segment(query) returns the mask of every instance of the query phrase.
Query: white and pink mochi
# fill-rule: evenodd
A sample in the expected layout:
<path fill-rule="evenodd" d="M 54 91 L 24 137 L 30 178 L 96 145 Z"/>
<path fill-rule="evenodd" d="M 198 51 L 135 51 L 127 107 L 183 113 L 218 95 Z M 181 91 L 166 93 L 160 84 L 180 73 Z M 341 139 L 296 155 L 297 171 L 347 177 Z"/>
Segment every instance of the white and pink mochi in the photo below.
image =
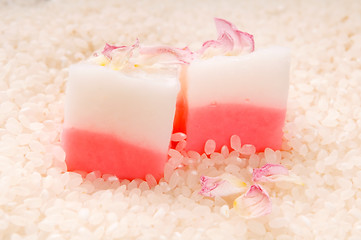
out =
<path fill-rule="evenodd" d="M 66 96 L 64 128 L 62 137 L 68 170 L 97 171 L 128 179 L 140 178 L 144 179 L 147 174 L 151 174 L 158 180 L 162 177 L 172 132 L 184 132 L 187 136 L 186 150 L 193 150 L 203 153 L 206 140 L 213 139 L 217 144 L 217 151 L 224 145 L 230 146 L 230 140 L 233 135 L 238 135 L 243 144 L 253 144 L 257 151 L 262 151 L 266 148 L 280 149 L 282 144 L 283 128 L 285 119 L 289 81 L 290 54 L 288 49 L 281 47 L 272 47 L 255 51 L 253 36 L 247 33 L 239 31 L 233 24 L 222 19 L 215 18 L 219 38 L 215 40 L 206 41 L 198 52 L 191 52 L 187 47 L 182 49 L 164 46 L 158 47 L 140 47 L 138 40 L 131 46 L 112 46 L 107 44 L 101 54 L 97 54 L 86 62 L 74 65 L 70 67 Z"/>
<path fill-rule="evenodd" d="M 237 56 L 217 56 L 207 59 L 194 60 L 189 66 L 187 72 L 187 99 L 188 109 L 186 121 L 187 148 L 191 150 L 202 151 L 205 143 L 209 139 L 215 140 L 219 149 L 224 145 L 229 145 L 231 135 L 238 135 L 241 139 L 243 144 L 253 144 L 259 152 L 268 147 L 276 150 L 281 148 L 287 101 L 289 75 L 290 55 L 288 49 L 280 47 L 272 47 Z"/>
<path fill-rule="evenodd" d="M 180 87 L 177 74 L 158 75 L 154 73 L 148 73 L 140 72 L 132 74 L 128 74 L 113 70 L 108 67 L 87 63 L 72 65 L 69 71 L 69 78 L 67 88 L 65 111 L 64 130 L 62 135 L 64 148 L 66 153 L 66 162 L 69 170 L 98 171 L 109 174 L 113 174 L 120 178 L 132 179 L 137 178 L 143 178 L 148 174 L 152 174 L 158 180 L 163 174 L 163 169 L 166 162 L 175 111 L 176 99 Z"/>

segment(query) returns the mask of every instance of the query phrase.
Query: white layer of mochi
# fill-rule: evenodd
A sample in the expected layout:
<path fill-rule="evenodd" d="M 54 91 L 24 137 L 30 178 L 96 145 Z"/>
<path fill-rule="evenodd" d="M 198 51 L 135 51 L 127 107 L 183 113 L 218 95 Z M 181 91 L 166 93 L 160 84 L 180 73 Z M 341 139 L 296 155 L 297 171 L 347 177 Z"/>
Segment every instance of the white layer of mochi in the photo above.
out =
<path fill-rule="evenodd" d="M 209 105 L 211 103 L 248 103 L 260 106 L 279 108 L 285 108 L 287 104 L 287 100 L 289 84 L 290 56 L 290 52 L 288 48 L 280 47 L 272 47 L 264 49 L 258 50 L 245 55 L 235 56 L 215 56 L 209 59 L 201 60 L 203 59 L 194 60 L 189 66 L 187 75 L 188 93 L 187 93 L 189 108 Z"/>
<path fill-rule="evenodd" d="M 180 88 L 177 74 L 167 75 L 140 73 L 129 75 L 108 68 L 87 63 L 82 63 L 71 66 L 69 72 L 69 78 L 65 103 L 65 107 L 64 128 L 74 128 L 114 135 L 123 140 L 136 144 L 141 147 L 155 148 L 165 152 L 168 148 L 172 129 L 176 103 L 176 98 Z"/>

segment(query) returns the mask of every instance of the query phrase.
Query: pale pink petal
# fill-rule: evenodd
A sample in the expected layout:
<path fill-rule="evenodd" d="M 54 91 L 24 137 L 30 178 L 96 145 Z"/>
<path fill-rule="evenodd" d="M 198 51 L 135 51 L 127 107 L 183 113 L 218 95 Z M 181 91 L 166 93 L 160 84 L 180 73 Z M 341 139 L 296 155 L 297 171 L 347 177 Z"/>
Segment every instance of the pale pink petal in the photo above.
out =
<path fill-rule="evenodd" d="M 202 176 L 200 179 L 201 186 L 202 188 L 200 192 L 203 196 L 211 197 L 215 197 L 217 196 L 221 197 L 244 192 L 246 185 L 246 184 L 236 177 L 230 174 L 222 174 L 221 176 L 215 177 Z"/>
<path fill-rule="evenodd" d="M 252 35 L 241 31 L 237 29 L 235 25 L 223 19 L 215 18 L 215 23 L 217 30 L 219 36 L 217 40 L 210 40 L 205 42 L 202 47 L 199 51 L 199 53 L 203 58 L 207 58 L 212 56 L 221 55 L 238 55 L 244 53 L 249 53 L 254 51 L 254 40 Z"/>
<path fill-rule="evenodd" d="M 239 197 L 235 200 L 233 205 L 234 205 L 235 210 L 240 213 L 243 217 L 250 218 L 255 218 L 269 214 L 272 210 L 272 204 L 269 196 L 267 193 L 261 186 L 257 185 L 252 185 L 248 191 L 243 195 Z"/>
<path fill-rule="evenodd" d="M 109 45 L 107 42 L 102 52 L 101 53 L 105 56 L 110 59 L 112 58 L 112 55 L 111 54 L 113 50 L 118 49 L 125 49 L 128 47 L 126 46 L 117 46 Z"/>
<path fill-rule="evenodd" d="M 289 172 L 286 168 L 281 165 L 277 164 L 266 164 L 261 168 L 257 168 L 253 170 L 253 181 L 256 182 L 278 182 L 282 181 L 286 182 L 290 182 L 301 185 L 304 185 L 303 180 L 302 182 L 301 178 Z"/>
<path fill-rule="evenodd" d="M 141 60 L 146 64 L 150 64 L 158 62 L 163 63 L 167 63 L 174 64 L 172 63 L 183 64 L 189 64 L 194 58 L 194 53 L 187 47 L 182 49 L 173 47 L 165 46 L 157 46 L 155 47 L 141 47 L 139 52 L 141 55 L 143 59 Z"/>
<path fill-rule="evenodd" d="M 250 33 L 243 32 L 237 29 L 237 27 L 231 23 L 223 19 L 217 18 L 215 18 L 215 24 L 219 35 L 220 35 L 226 32 L 233 39 L 234 45 L 234 49 L 237 51 L 251 52 L 254 51 L 254 40 L 253 35 L 249 34 Z"/>
<path fill-rule="evenodd" d="M 129 46 L 113 46 L 106 43 L 106 47 L 105 45 L 103 52 L 102 50 L 102 55 L 106 57 L 111 63 L 111 67 L 115 70 L 119 70 L 120 69 L 128 62 L 132 55 L 134 50 L 135 49 L 139 47 L 139 40 L 137 39 L 135 43 L 133 45 Z"/>
<path fill-rule="evenodd" d="M 202 47 L 199 52 L 200 54 L 204 56 L 209 55 L 220 55 L 224 53 L 232 51 L 234 47 L 234 43 L 233 40 L 229 34 L 225 32 L 226 33 L 221 34 L 217 40 L 210 40 L 203 43 Z"/>

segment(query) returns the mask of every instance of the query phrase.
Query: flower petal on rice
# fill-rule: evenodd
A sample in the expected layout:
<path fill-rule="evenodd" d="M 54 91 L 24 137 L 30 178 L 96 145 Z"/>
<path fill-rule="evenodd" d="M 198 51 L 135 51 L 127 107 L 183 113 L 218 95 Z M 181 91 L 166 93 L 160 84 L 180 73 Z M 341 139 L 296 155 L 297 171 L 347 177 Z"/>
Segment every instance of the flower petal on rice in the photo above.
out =
<path fill-rule="evenodd" d="M 246 190 L 246 183 L 245 183 L 238 178 L 230 174 L 225 173 L 217 177 L 213 177 L 203 176 L 200 179 L 201 184 L 202 188 L 200 192 L 203 196 L 212 197 L 220 196 L 220 197 L 224 196 L 228 196 L 233 194 L 242 193 Z"/>
<path fill-rule="evenodd" d="M 288 169 L 287 169 L 283 166 L 279 164 L 267 164 L 262 167 L 253 169 L 253 175 L 252 180 L 255 182 L 270 182 L 285 181 L 292 182 L 298 184 L 303 185 L 303 183 L 300 178 L 296 176 L 289 173 Z"/>
<path fill-rule="evenodd" d="M 236 211 L 242 216 L 246 218 L 255 218 L 269 214 L 272 210 L 272 204 L 269 196 L 267 193 L 261 186 L 257 185 L 252 185 L 248 191 L 246 193 L 234 200 L 233 206 Z"/>

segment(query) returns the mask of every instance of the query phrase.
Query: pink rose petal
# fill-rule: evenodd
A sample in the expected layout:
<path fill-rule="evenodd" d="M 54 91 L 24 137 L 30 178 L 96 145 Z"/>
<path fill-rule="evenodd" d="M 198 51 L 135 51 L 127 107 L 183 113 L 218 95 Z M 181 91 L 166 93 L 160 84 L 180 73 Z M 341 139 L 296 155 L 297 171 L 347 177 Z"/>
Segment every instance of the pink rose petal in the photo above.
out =
<path fill-rule="evenodd" d="M 291 182 L 300 185 L 304 185 L 304 184 L 300 177 L 297 176 L 289 172 L 286 168 L 281 165 L 277 164 L 266 164 L 261 168 L 257 168 L 253 170 L 253 178 L 252 178 L 254 182 L 278 182 L 282 181 L 287 182 Z"/>
<path fill-rule="evenodd" d="M 236 177 L 230 174 L 223 174 L 219 177 L 215 177 L 201 176 L 200 181 L 202 188 L 200 192 L 203 196 L 212 197 L 214 197 L 219 196 L 219 197 L 232 195 L 233 194 L 240 193 L 244 192 L 246 184 Z"/>
<path fill-rule="evenodd" d="M 134 50 L 135 49 L 139 47 L 139 40 L 137 39 L 135 43 L 133 45 L 129 46 L 115 46 L 109 45 L 107 42 L 102 53 L 108 60 L 109 61 L 111 61 L 112 67 L 115 69 L 119 69 L 125 64 L 128 62 L 132 55 Z"/>
<path fill-rule="evenodd" d="M 237 27 L 231 23 L 223 19 L 217 18 L 215 18 L 215 24 L 219 35 L 223 34 L 224 32 L 228 33 L 233 40 L 235 50 L 240 51 L 250 52 L 254 51 L 254 40 L 253 35 L 249 34 L 250 33 L 243 32 L 237 29 Z"/>
<path fill-rule="evenodd" d="M 289 175 L 289 171 L 284 166 L 277 164 L 267 164 L 262 167 L 253 169 L 253 176 L 252 178 L 254 182 L 273 182 L 277 180 L 277 176 L 284 175 L 284 176 L 288 176 Z"/>
<path fill-rule="evenodd" d="M 257 185 L 252 185 L 248 191 L 243 195 L 237 198 L 234 202 L 234 207 L 236 211 L 240 213 L 243 217 L 250 218 L 255 218 L 269 214 L 272 210 L 272 204 L 268 194 L 267 193 L 261 186 Z"/>
<path fill-rule="evenodd" d="M 111 54 L 113 50 L 118 49 L 125 49 L 128 47 L 126 46 L 115 46 L 109 45 L 107 42 L 102 52 L 101 53 L 105 56 L 110 59 L 112 58 L 112 54 Z"/>
<path fill-rule="evenodd" d="M 168 63 L 172 64 L 175 63 L 188 64 L 192 61 L 194 57 L 194 53 L 187 47 L 182 49 L 166 46 L 159 46 L 155 47 L 141 47 L 139 52 L 142 56 L 143 54 L 143 61 L 147 62 L 148 64 L 157 62 L 164 63 Z"/>
<path fill-rule="evenodd" d="M 221 54 L 223 53 L 232 51 L 234 47 L 234 43 L 233 40 L 229 34 L 225 32 L 226 33 L 221 34 L 217 40 L 211 40 L 204 42 L 200 51 L 199 52 L 200 54 L 205 55 L 207 54 L 205 53 L 211 49 L 216 49 L 220 52 L 217 54 Z"/>
<path fill-rule="evenodd" d="M 235 25 L 223 19 L 215 18 L 215 23 L 219 36 L 217 40 L 210 40 L 205 42 L 199 52 L 203 57 L 207 57 L 209 55 L 237 55 L 243 53 L 249 53 L 254 51 L 254 42 L 253 35 L 241 31 L 237 29 Z M 208 54 L 211 52 L 213 54 Z"/>

